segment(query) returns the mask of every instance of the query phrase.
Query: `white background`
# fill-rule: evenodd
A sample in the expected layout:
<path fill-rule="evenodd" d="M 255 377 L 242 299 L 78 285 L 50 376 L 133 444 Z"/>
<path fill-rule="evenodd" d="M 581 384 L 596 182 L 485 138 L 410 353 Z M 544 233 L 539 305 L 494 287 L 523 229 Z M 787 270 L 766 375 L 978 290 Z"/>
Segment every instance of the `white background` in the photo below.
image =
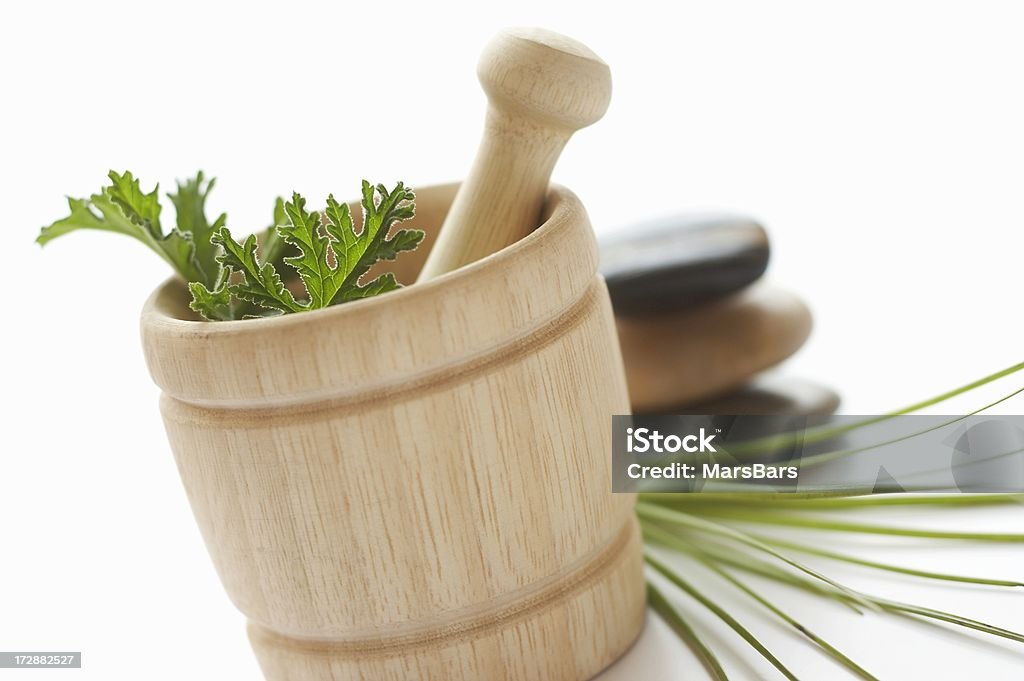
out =
<path fill-rule="evenodd" d="M 239 234 L 267 225 L 274 196 L 296 189 L 312 197 L 355 195 L 360 178 L 419 186 L 460 177 L 472 160 L 485 103 L 474 76 L 475 58 L 490 35 L 505 25 L 544 25 L 583 40 L 612 66 L 616 93 L 606 118 L 571 141 L 554 176 L 581 195 L 599 233 L 666 211 L 722 209 L 751 213 L 769 225 L 774 245 L 771 279 L 804 295 L 816 315 L 816 331 L 806 348 L 784 370 L 840 389 L 846 413 L 869 413 L 900 406 L 1021 360 L 1020 268 L 1024 229 L 1024 46 L 1020 5 L 1013 2 L 744 2 L 600 3 L 509 2 L 501 8 L 437 3 L 215 3 L 172 2 L 9 2 L 0 12 L 0 195 L 3 199 L 6 302 L 3 329 L 3 450 L 0 472 L 0 650 L 83 650 L 87 667 L 79 671 L 2 671 L 2 679 L 257 679 L 239 615 L 221 590 L 193 522 L 164 435 L 137 338 L 137 314 L 148 293 L 168 274 L 163 263 L 132 241 L 108 234 L 78 233 L 41 250 L 31 242 L 40 226 L 66 214 L 62 195 L 84 196 L 100 186 L 108 168 L 129 169 L 164 188 L 200 167 L 220 178 L 210 203 Z M 781 592 L 781 601 L 882 678 L 1009 679 L 1024 677 L 1023 649 L 875 616 L 856 619 Z M 607 679 L 703 679 L 691 655 L 654 621 L 638 645 Z M 1020 549 L 909 546 L 870 549 L 926 567 L 1021 577 Z M 947 587 L 920 593 L 923 601 L 1024 630 L 1023 594 Z M 765 625 L 764 638 L 799 673 L 816 680 L 842 677 L 796 636 Z M 1021 513 L 1001 512 L 932 522 L 1021 529 Z M 1020 386 L 1020 377 L 940 409 L 961 413 Z M 908 582 L 855 573 L 851 581 L 910 599 Z M 740 679 L 767 674 L 749 651 L 727 662 Z M 711 623 L 705 629 L 725 648 L 742 651 L 743 645 Z M 763 615 L 747 609 L 750 625 L 764 625 Z M 1020 399 L 1003 410 L 1020 413 Z"/>

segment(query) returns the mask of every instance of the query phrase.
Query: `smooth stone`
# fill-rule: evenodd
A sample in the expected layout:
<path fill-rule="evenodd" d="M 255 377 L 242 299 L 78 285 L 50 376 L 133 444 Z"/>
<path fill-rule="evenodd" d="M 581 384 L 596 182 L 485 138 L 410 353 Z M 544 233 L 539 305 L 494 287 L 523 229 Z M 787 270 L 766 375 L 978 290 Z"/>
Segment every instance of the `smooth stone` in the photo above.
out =
<path fill-rule="evenodd" d="M 781 362 L 799 349 L 810 334 L 812 323 L 810 311 L 798 296 L 767 284 L 757 284 L 729 297 L 670 314 L 648 317 L 617 316 L 616 320 L 632 407 L 635 412 L 663 411 L 677 405 L 724 394 L 745 384 L 757 374 Z"/>
<path fill-rule="evenodd" d="M 735 391 L 715 398 L 682 404 L 670 410 L 675 414 L 710 415 L 793 416 L 797 417 L 828 416 L 835 413 L 841 401 L 838 393 L 824 386 L 808 381 L 773 373 L 758 376 Z"/>
<path fill-rule="evenodd" d="M 605 277 L 616 315 L 641 315 L 678 310 L 741 290 L 762 276 L 769 261 L 770 249 L 767 233 L 761 225 L 747 217 L 725 214 L 676 214 L 639 223 L 601 241 L 601 272 Z"/>

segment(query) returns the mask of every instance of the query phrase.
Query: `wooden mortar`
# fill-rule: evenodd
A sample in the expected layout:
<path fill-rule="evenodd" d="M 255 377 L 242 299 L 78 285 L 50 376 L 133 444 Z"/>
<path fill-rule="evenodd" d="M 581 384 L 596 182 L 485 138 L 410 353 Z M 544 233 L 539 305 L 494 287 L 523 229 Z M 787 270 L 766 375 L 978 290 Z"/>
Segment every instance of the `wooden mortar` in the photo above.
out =
<path fill-rule="evenodd" d="M 597 272 L 598 250 L 584 208 L 570 191 L 552 187 L 541 227 L 515 244 L 461 269 L 383 296 L 316 311 L 259 320 L 201 323 L 187 310 L 185 287 L 171 280 L 155 291 L 143 311 L 141 325 L 147 364 L 162 393 L 161 408 L 172 449 L 202 535 L 230 599 L 249 619 L 250 638 L 268 681 L 306 681 L 442 679 L 578 680 L 592 677 L 626 651 L 642 627 L 646 599 L 633 495 L 611 493 L 610 415 L 630 411 L 608 291 Z M 393 263 L 401 281 L 412 282 L 456 192 L 453 184 L 419 191 L 416 224 L 432 234 L 422 249 Z"/>

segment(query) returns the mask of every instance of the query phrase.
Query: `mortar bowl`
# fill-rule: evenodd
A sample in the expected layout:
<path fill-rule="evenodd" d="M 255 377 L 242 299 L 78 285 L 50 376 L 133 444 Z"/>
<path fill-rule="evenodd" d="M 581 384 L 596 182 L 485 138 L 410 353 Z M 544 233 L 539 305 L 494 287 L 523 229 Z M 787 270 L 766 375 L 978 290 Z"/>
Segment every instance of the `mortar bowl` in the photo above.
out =
<path fill-rule="evenodd" d="M 250 639 L 268 681 L 309 681 L 438 679 L 579 680 L 593 677 L 627 649 L 642 628 L 645 597 L 639 534 L 630 494 L 611 494 L 610 416 L 630 411 L 608 291 L 597 272 L 598 251 L 583 204 L 569 190 L 552 186 L 542 225 L 529 236 L 478 262 L 432 280 L 376 297 L 316 311 L 263 319 L 222 322 L 199 322 L 188 309 L 186 288 L 174 279 L 157 289 L 144 307 L 141 323 L 147 365 L 160 389 L 164 425 L 196 520 L 227 594 L 248 619 Z M 415 226 L 429 234 L 420 249 L 386 264 L 402 282 L 413 283 L 458 187 L 445 185 L 418 190 Z"/>

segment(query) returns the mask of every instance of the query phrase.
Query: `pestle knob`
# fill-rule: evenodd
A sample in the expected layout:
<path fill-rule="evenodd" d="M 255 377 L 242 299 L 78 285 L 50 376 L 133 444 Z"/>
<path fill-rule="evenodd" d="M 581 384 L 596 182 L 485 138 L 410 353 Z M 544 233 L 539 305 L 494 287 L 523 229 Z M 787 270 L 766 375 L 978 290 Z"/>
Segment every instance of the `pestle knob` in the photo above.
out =
<path fill-rule="evenodd" d="M 484 132 L 472 169 L 460 188 L 418 279 L 423 281 L 483 258 L 531 233 L 539 224 L 551 172 L 563 147 L 574 132 L 599 120 L 608 107 L 612 83 L 608 66 L 586 46 L 567 37 L 541 28 L 503 30 L 486 46 L 479 61 L 478 76 L 489 101 Z"/>

